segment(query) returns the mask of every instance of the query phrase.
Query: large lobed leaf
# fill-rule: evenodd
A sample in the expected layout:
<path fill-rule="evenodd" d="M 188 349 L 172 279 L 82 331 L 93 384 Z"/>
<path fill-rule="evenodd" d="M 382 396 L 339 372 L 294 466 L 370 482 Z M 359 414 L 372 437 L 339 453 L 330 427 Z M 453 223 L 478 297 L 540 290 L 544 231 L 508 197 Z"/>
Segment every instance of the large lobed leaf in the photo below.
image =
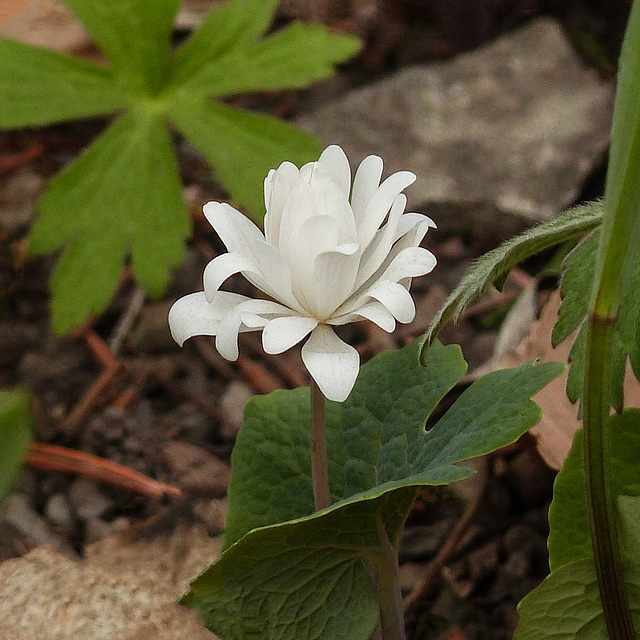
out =
<path fill-rule="evenodd" d="M 458 347 L 434 343 L 423 355 L 423 367 L 417 358 L 420 346 L 417 342 L 399 351 L 381 354 L 363 366 L 351 396 L 343 404 L 327 403 L 329 475 L 333 505 L 314 515 L 310 474 L 308 389 L 277 392 L 250 400 L 233 454 L 227 527 L 222 558 L 195 581 L 182 602 L 203 613 L 208 628 L 228 639 L 250 637 L 251 632 L 260 638 L 307 637 L 301 630 L 311 630 L 311 637 L 366 639 L 370 635 L 377 616 L 365 560 L 374 560 L 386 543 L 395 545 L 419 486 L 444 484 L 467 477 L 471 469 L 456 464 L 512 442 L 539 419 L 539 409 L 529 398 L 562 371 L 562 365 L 551 363 L 495 372 L 473 383 L 433 428 L 426 432 L 423 425 L 441 398 L 454 386 L 467 369 Z M 290 577 L 285 568 L 295 567 Z M 320 579 L 319 591 L 312 585 Z"/>
<path fill-rule="evenodd" d="M 520 235 L 506 242 L 496 249 L 482 256 L 468 271 L 460 283 L 452 293 L 432 322 L 427 333 L 427 343 L 436 337 L 443 325 L 450 319 L 455 322 L 468 304 L 492 284 L 501 289 L 509 272 L 515 265 L 545 249 L 577 238 L 598 226 L 602 218 L 603 207 L 601 202 L 591 202 L 571 209 L 554 219 L 532 228 Z"/>

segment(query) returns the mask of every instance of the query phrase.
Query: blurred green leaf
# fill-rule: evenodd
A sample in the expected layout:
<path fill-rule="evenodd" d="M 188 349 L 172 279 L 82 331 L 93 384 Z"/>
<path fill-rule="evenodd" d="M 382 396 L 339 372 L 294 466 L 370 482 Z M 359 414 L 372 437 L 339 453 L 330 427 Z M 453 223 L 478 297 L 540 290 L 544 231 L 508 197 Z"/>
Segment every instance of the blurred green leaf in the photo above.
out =
<path fill-rule="evenodd" d="M 10 491 L 18 477 L 23 464 L 24 456 L 33 437 L 33 418 L 31 412 L 31 397 L 29 392 L 18 390 L 12 391 L 0 391 L 0 443 L 3 443 L 0 447 L 0 503 Z"/>
<path fill-rule="evenodd" d="M 130 87 L 143 93 L 154 95 L 164 86 L 167 74 L 174 19 L 181 0 L 110 0 L 103 2 L 92 0 L 63 0 L 85 26 L 98 46 Z"/>
<path fill-rule="evenodd" d="M 131 258 L 136 279 L 153 295 L 161 295 L 171 272 L 183 256 L 188 223 L 167 119 L 172 119 L 212 165 L 236 203 L 248 207 L 259 222 L 264 212 L 263 181 L 269 170 L 288 160 L 300 165 L 318 158 L 322 148 L 316 138 L 272 117 L 238 111 L 210 100 L 213 95 L 305 86 L 332 73 L 335 66 L 358 48 L 355 38 L 331 33 L 317 25 L 294 25 L 261 39 L 270 25 L 278 4 L 276 0 L 233 0 L 216 6 L 196 33 L 174 55 L 171 49 L 172 31 L 179 0 L 113 0 L 97 3 L 92 0 L 67 0 L 67 4 L 82 21 L 111 64 L 111 69 L 36 47 L 0 40 L 0 127 L 34 126 L 123 110 L 127 111 L 81 156 L 52 181 L 37 207 L 40 216 L 33 229 L 31 248 L 36 254 L 65 249 L 52 277 L 54 330 L 64 332 L 105 308 L 118 281 L 123 262 Z M 207 85 L 207 76 L 218 78 Z"/>
<path fill-rule="evenodd" d="M 200 150 L 216 172 L 234 202 L 249 209 L 256 220 L 261 221 L 265 213 L 264 196 L 264 180 L 269 170 L 287 160 L 299 165 L 318 158 L 322 148 L 315 137 L 273 117 L 234 109 L 216 102 L 209 102 L 181 94 L 180 100 L 171 111 L 170 116 L 183 135 Z"/>
<path fill-rule="evenodd" d="M 125 107 L 128 102 L 127 92 L 111 71 L 91 63 L 38 47 L 6 39 L 0 39 L 0 128 L 45 125 L 69 119 L 106 114 Z"/>
<path fill-rule="evenodd" d="M 203 70 L 213 68 L 227 57 L 247 49 L 268 29 L 280 0 L 229 0 L 214 7 L 191 37 L 178 49 L 172 61 L 168 85 L 176 87 L 199 76 Z"/>
<path fill-rule="evenodd" d="M 33 253 L 45 253 L 62 244 L 67 247 L 53 275 L 53 326 L 58 333 L 67 331 L 87 316 L 104 308 L 118 280 L 123 260 L 131 254 L 135 276 L 152 295 L 161 295 L 170 275 L 170 269 L 180 263 L 190 225 L 181 191 L 172 144 L 162 118 L 138 111 L 126 115 L 116 122 L 81 156 L 54 179 L 38 204 L 39 216 L 33 228 L 30 248 Z"/>
<path fill-rule="evenodd" d="M 236 49 L 213 63 L 202 67 L 198 72 L 180 87 L 194 96 L 222 97 L 248 91 L 262 91 L 304 88 L 313 82 L 332 76 L 335 65 L 358 52 L 362 43 L 355 37 L 330 33 L 322 25 L 294 23 L 276 32 L 255 45 L 240 50 Z"/>

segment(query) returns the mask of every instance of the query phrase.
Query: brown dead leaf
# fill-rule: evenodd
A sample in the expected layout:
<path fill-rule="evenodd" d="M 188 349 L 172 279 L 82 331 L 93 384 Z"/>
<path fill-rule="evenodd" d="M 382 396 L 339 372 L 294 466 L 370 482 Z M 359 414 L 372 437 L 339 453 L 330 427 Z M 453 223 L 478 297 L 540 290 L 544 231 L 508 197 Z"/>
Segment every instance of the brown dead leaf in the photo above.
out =
<path fill-rule="evenodd" d="M 0 35 L 17 40 L 67 53 L 81 52 L 90 46 L 91 39 L 80 23 L 69 9 L 59 0 L 6 0 L 0 4 Z"/>
<path fill-rule="evenodd" d="M 580 424 L 577 415 L 577 408 L 567 398 L 565 391 L 568 371 L 534 395 L 534 400 L 542 407 L 543 415 L 541 421 L 530 431 L 536 438 L 539 452 L 548 465 L 555 470 L 560 469 L 573 441 L 574 435 Z M 555 291 L 545 306 L 538 321 L 532 327 L 530 335 L 524 339 L 515 352 L 505 354 L 501 362 L 502 367 L 516 367 L 536 357 L 542 362 L 553 361 L 567 363 L 574 336 L 574 334 L 555 348 L 551 346 L 551 333 L 556 322 L 561 301 L 559 292 Z M 625 406 L 640 406 L 640 384 L 629 370 L 625 380 Z"/>
<path fill-rule="evenodd" d="M 193 579 L 218 556 L 220 548 L 220 538 L 210 538 L 202 528 L 181 528 L 170 536 L 133 542 L 121 535 L 100 542 L 90 547 L 87 558 L 79 562 L 70 560 L 47 545 L 39 547 L 21 558 L 13 559 L 0 564 L 0 637 L 15 640 L 30 640 L 37 638 L 111 640 L 146 640 L 150 638 L 157 640 L 216 640 L 216 636 L 204 628 L 198 613 L 174 603 L 188 588 L 189 580 Z"/>

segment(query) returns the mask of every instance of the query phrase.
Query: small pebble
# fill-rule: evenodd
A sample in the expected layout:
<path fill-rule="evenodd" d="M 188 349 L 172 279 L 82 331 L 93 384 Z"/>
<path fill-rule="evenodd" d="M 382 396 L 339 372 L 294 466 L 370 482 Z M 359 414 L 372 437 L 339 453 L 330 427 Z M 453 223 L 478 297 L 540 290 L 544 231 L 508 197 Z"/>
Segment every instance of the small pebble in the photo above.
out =
<path fill-rule="evenodd" d="M 106 497 L 100 490 L 97 483 L 90 479 L 83 477 L 78 477 L 71 485 L 69 489 L 69 496 L 77 517 L 82 521 L 86 521 L 101 517 L 109 510 L 113 508 L 113 501 Z"/>
<path fill-rule="evenodd" d="M 59 492 L 51 495 L 47 500 L 44 511 L 45 515 L 52 525 L 66 529 L 71 529 L 74 525 L 74 519 L 71 505 L 68 496 L 64 493 Z"/>
<path fill-rule="evenodd" d="M 91 519 L 86 522 L 84 543 L 87 544 L 93 543 L 126 530 L 130 525 L 129 519 L 123 516 L 120 516 L 111 521 L 107 521 L 101 518 L 97 518 Z"/>

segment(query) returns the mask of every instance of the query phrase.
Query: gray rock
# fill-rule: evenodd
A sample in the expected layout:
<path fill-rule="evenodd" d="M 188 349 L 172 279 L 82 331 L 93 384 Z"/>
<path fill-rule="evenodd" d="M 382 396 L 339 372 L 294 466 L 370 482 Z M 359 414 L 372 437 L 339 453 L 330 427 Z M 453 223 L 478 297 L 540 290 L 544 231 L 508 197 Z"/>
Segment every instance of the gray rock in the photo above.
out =
<path fill-rule="evenodd" d="M 586 177 L 600 160 L 608 145 L 614 92 L 612 83 L 600 80 L 594 71 L 584 68 L 556 21 L 542 17 L 484 47 L 446 62 L 408 68 L 382 81 L 351 92 L 300 117 L 295 123 L 318 135 L 325 144 L 341 144 L 354 164 L 373 152 L 384 158 L 387 172 L 409 169 L 418 174 L 418 181 L 407 190 L 410 208 L 427 205 L 450 205 L 467 210 L 480 206 L 485 224 L 487 211 L 502 211 L 532 221 L 548 219 L 574 202 Z M 438 225 L 446 227 L 447 221 L 437 217 Z"/>

